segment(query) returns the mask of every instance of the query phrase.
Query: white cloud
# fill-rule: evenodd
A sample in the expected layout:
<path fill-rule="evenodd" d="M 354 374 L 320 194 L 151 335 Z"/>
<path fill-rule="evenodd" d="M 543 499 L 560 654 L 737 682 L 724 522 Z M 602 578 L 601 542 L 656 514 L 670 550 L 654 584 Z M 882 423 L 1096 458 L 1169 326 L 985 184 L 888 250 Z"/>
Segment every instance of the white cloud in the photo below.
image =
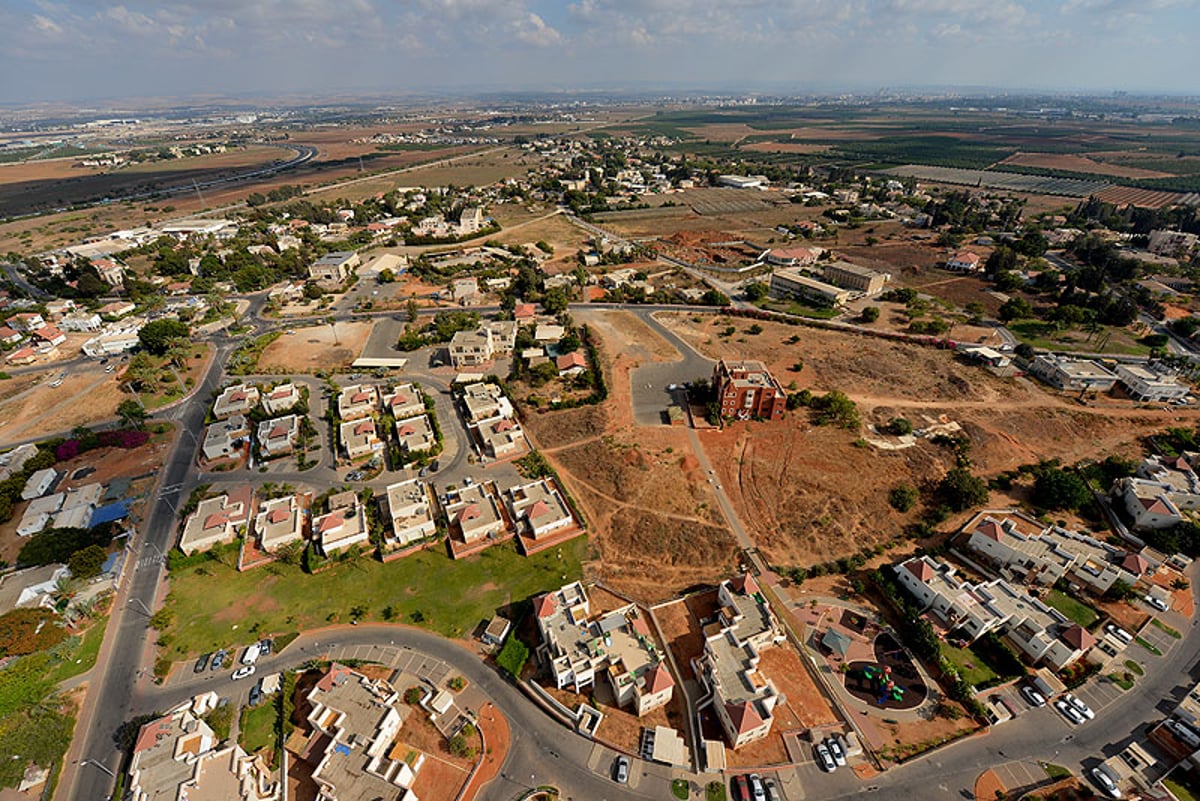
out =
<path fill-rule="evenodd" d="M 540 16 L 531 12 L 528 16 L 526 26 L 519 30 L 517 35 L 520 40 L 535 46 L 544 47 L 560 44 L 563 38 L 559 31 L 552 27 L 548 26 Z"/>

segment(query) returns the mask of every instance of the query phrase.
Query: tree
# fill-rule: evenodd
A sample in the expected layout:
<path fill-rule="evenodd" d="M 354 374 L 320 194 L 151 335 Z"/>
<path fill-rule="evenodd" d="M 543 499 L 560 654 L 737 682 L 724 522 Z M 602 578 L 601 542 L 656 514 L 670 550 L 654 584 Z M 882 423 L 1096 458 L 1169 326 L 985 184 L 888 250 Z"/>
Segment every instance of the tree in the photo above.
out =
<path fill-rule="evenodd" d="M 1033 501 L 1036 506 L 1045 509 L 1062 509 L 1077 510 L 1087 505 L 1092 499 L 1092 495 L 1083 479 L 1073 471 L 1067 471 L 1055 466 L 1049 466 L 1039 470 L 1035 478 L 1033 493 Z"/>
<path fill-rule="evenodd" d="M 51 610 L 39 607 L 14 609 L 0 617 L 0 656 L 19 656 L 37 652 L 54 646 L 66 638 L 66 631 L 60 626 L 58 616 Z"/>
<path fill-rule="evenodd" d="M 897 436 L 901 436 L 911 434 L 913 430 L 913 426 L 911 422 L 905 418 L 901 417 L 895 417 L 887 424 L 888 432 Z"/>
<path fill-rule="evenodd" d="M 157 367 L 149 353 L 142 352 L 134 355 L 128 364 L 123 375 L 124 380 L 136 389 L 141 389 L 151 382 L 157 371 Z"/>
<path fill-rule="evenodd" d="M 414 323 L 417 321 L 419 314 L 419 308 L 416 300 L 414 297 L 410 297 L 406 304 L 406 318 L 409 323 Z"/>
<path fill-rule="evenodd" d="M 567 310 L 569 303 L 569 297 L 563 288 L 559 287 L 554 287 L 546 291 L 541 303 L 546 314 L 556 315 Z"/>
<path fill-rule="evenodd" d="M 1026 319 L 1034 316 L 1034 310 L 1031 304 L 1023 298 L 1017 297 L 1012 297 L 1005 301 L 999 309 L 999 317 L 1004 322 L 1010 322 L 1017 319 Z"/>
<path fill-rule="evenodd" d="M 125 424 L 134 426 L 136 428 L 141 428 L 147 416 L 146 412 L 142 406 L 136 401 L 132 399 L 124 399 L 118 405 L 117 410 L 117 414 Z"/>
<path fill-rule="evenodd" d="M 954 511 L 962 511 L 986 503 L 989 496 L 987 484 L 983 479 L 975 476 L 966 468 L 956 467 L 949 471 L 937 486 L 937 493 L 940 499 Z"/>
<path fill-rule="evenodd" d="M 870 323 L 875 323 L 879 318 L 881 313 L 879 307 L 869 306 L 863 309 L 860 315 L 861 322 Z"/>
<path fill-rule="evenodd" d="M 902 513 L 910 511 L 915 505 L 919 499 L 919 493 L 917 489 L 909 485 L 901 485 L 892 489 L 889 493 L 888 500 L 889 504 L 897 511 Z"/>
<path fill-rule="evenodd" d="M 529 656 L 529 648 L 515 636 L 508 636 L 496 658 L 496 665 L 514 679 L 519 679 L 522 670 Z"/>
<path fill-rule="evenodd" d="M 1104 592 L 1105 599 L 1115 601 L 1125 600 L 1130 598 L 1136 594 L 1132 586 L 1124 580 L 1118 579 Z"/>
<path fill-rule="evenodd" d="M 715 289 L 710 289 L 704 293 L 701 302 L 703 305 L 714 306 L 727 306 L 731 305 L 730 299 L 723 293 Z"/>
<path fill-rule="evenodd" d="M 173 319 L 165 318 L 152 321 L 145 324 L 138 333 L 139 342 L 144 349 L 154 355 L 161 356 L 165 354 L 174 341 L 187 338 L 191 330 L 187 324 Z"/>
<path fill-rule="evenodd" d="M 165 355 L 169 363 L 177 369 L 183 369 L 186 365 L 192 353 L 191 343 L 187 340 L 183 339 L 179 339 L 172 342 L 166 351 Z"/>
<path fill-rule="evenodd" d="M 107 558 L 106 550 L 97 545 L 90 545 L 72 554 L 67 563 L 73 577 L 82 580 L 86 580 L 99 575 Z"/>
<path fill-rule="evenodd" d="M 767 285 L 761 282 L 753 282 L 745 286 L 744 291 L 745 297 L 750 301 L 756 303 L 766 298 L 769 291 Z"/>

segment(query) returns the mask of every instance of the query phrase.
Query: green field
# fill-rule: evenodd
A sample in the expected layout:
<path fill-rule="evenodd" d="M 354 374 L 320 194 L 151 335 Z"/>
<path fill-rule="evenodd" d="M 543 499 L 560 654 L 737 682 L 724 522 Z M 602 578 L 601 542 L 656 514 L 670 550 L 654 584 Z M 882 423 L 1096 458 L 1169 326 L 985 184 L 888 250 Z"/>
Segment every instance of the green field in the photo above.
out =
<path fill-rule="evenodd" d="M 108 621 L 106 617 L 94 622 L 79 641 L 74 651 L 66 656 L 55 668 L 50 675 L 53 682 L 57 683 L 90 670 L 95 664 Z"/>
<path fill-rule="evenodd" d="M 242 712 L 239 727 L 239 742 L 248 753 L 252 754 L 262 749 L 274 750 L 276 746 L 276 725 L 278 714 L 274 701 L 275 696 L 268 696 L 266 700 L 255 707 L 247 707 Z"/>
<path fill-rule="evenodd" d="M 179 659 L 218 648 L 249 643 L 260 636 L 349 622 L 355 609 L 363 621 L 390 621 L 420 625 L 448 637 L 464 637 L 506 604 L 522 601 L 582 576 L 581 561 L 588 547 L 585 536 L 528 558 L 519 555 L 512 544 L 493 546 L 479 555 L 454 562 L 441 550 L 423 551 L 385 565 L 366 556 L 336 564 L 330 569 L 310 576 L 294 566 L 277 563 L 243 573 L 226 564 L 213 560 L 172 572 L 165 612 L 172 619 L 163 635 L 166 657 Z"/>
<path fill-rule="evenodd" d="M 1046 604 L 1060 612 L 1069 619 L 1087 628 L 1099 618 L 1098 613 L 1089 606 L 1078 601 L 1057 590 L 1051 590 L 1043 599 Z"/>
<path fill-rule="evenodd" d="M 956 668 L 964 680 L 970 685 L 979 686 L 995 681 L 999 676 L 978 653 L 970 648 L 958 648 L 944 642 L 940 644 L 942 653 Z"/>
<path fill-rule="evenodd" d="M 1124 328 L 1103 327 L 1097 333 L 1089 333 L 1076 329 L 1062 329 L 1051 323 L 1035 320 L 1019 320 L 1005 325 L 1022 342 L 1038 349 L 1055 351 L 1096 352 L 1130 355 L 1148 355 L 1151 349 L 1133 338 Z"/>

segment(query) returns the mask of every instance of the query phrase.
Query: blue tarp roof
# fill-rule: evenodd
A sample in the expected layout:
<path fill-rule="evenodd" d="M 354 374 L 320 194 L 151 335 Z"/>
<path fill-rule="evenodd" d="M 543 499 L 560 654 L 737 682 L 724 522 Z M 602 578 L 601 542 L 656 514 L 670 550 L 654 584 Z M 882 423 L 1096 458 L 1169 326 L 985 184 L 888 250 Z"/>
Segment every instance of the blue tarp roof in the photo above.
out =
<path fill-rule="evenodd" d="M 125 518 L 129 515 L 128 505 L 126 501 L 120 501 L 98 508 L 94 510 L 90 522 L 90 527 L 95 527 L 102 524 Z"/>

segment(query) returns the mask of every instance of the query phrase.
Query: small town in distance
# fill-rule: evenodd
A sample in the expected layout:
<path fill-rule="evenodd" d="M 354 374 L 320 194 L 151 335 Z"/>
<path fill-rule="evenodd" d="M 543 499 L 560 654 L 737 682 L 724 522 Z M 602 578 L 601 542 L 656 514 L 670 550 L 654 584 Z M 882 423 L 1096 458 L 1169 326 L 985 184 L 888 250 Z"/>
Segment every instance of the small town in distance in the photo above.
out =
<path fill-rule="evenodd" d="M 376 57 L 379 33 L 474 21 L 515 44 L 491 62 L 505 91 L 409 89 L 346 92 L 318 77 L 310 98 L 265 70 L 237 96 L 219 68 L 199 83 L 173 54 L 146 47 L 162 83 L 126 72 L 129 88 L 83 100 L 32 68 L 43 57 L 17 46 L 0 63 L 28 66 L 31 85 L 0 105 L 0 801 L 499 801 L 569 799 L 824 801 L 859 798 L 1191 801 L 1200 797 L 1200 413 L 1200 102 L 1181 91 L 926 89 L 766 90 L 534 90 L 521 66 L 569 47 L 594 66 L 598 31 L 642 31 L 660 51 L 701 67 L 668 33 L 684 19 L 600 2 L 547 10 L 523 1 L 442 13 L 309 9 L 277 23 L 312 58 L 346 54 L 339 38 L 354 30 L 365 63 Z M 68 4 L 14 9 L 13 25 L 51 53 L 83 33 L 101 50 L 113 31 L 158 31 L 180 49 L 241 46 L 231 30 L 258 31 L 266 58 L 285 58 L 252 9 L 237 26 L 209 10 Z M 1041 85 L 1019 70 L 986 80 L 986 49 L 960 80 Z M 1169 27 L 1172 8 L 1127 17 L 1135 51 L 1148 24 Z M 688 34 L 729 55 L 696 17 Z M 658 63 L 644 50 L 611 45 L 634 63 Z M 475 58 L 438 27 L 448 55 Z M 738 8 L 722 24 L 749 37 Z M 1081 20 L 1081 38 L 1110 36 Z"/>

